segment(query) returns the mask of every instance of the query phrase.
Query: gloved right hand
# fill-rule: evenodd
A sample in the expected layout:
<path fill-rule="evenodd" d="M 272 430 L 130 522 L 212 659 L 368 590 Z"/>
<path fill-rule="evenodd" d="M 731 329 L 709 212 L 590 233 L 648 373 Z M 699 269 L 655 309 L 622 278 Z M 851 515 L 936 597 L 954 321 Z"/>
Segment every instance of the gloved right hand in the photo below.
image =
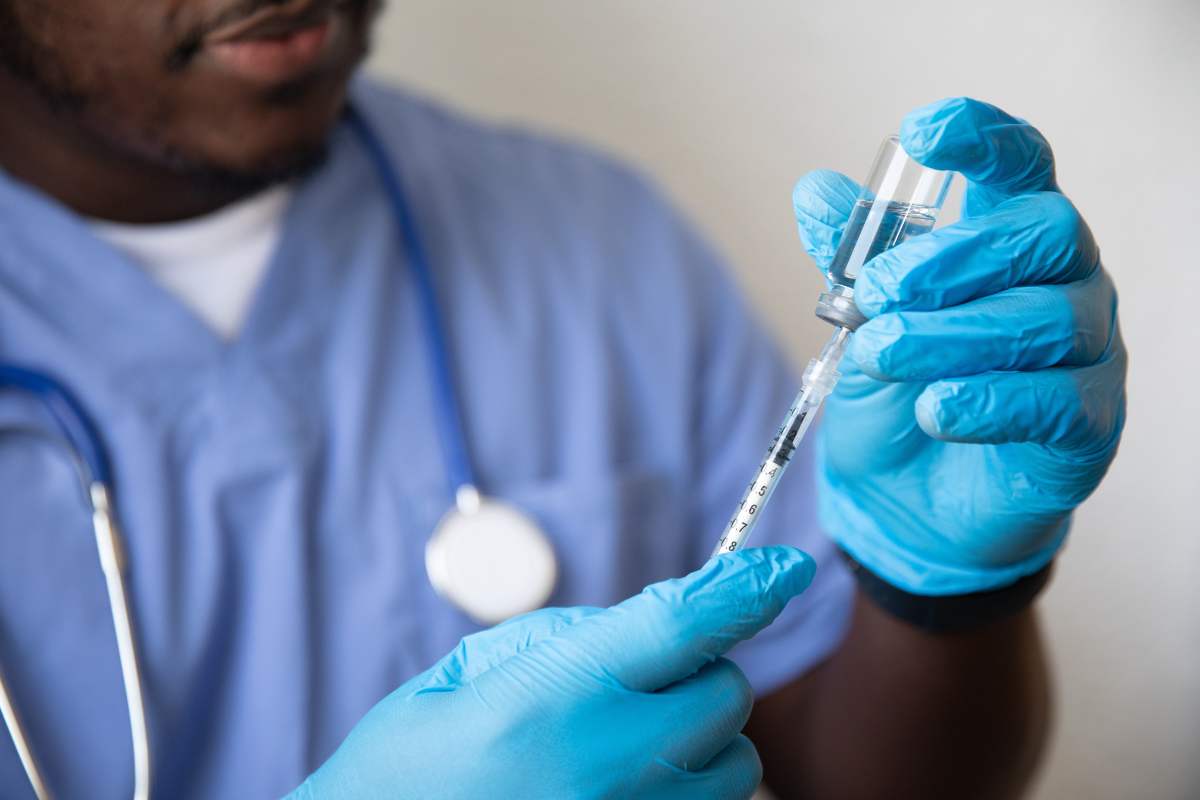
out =
<path fill-rule="evenodd" d="M 951 98 L 914 110 L 903 121 L 899 140 L 911 157 L 931 168 L 957 171 L 968 179 L 961 221 L 901 243 L 866 262 L 853 288 L 856 305 L 870 319 L 851 337 L 837 390 L 827 399 L 818 448 L 819 517 L 823 526 L 855 560 L 889 584 L 919 596 L 971 594 L 1003 588 L 1045 567 L 1064 543 L 1073 510 L 1096 489 L 1115 456 L 1125 418 L 1126 353 L 1119 330 L 1116 293 L 1091 232 L 1057 185 L 1051 146 L 1037 129 L 993 106 L 967 98 Z M 860 189 L 847 177 L 822 170 L 806 176 L 797 186 L 793 201 L 805 246 L 824 271 L 836 250 Z"/>
<path fill-rule="evenodd" d="M 363 800 L 367 798 L 678 798 L 749 798 L 762 778 L 754 746 L 740 732 L 750 714 L 752 695 L 747 679 L 733 663 L 718 656 L 768 625 L 792 598 L 808 587 L 814 572 L 813 560 L 793 547 L 754 548 L 716 557 L 688 577 L 662 582 L 611 608 L 543 609 L 464 639 L 454 651 L 376 705 L 357 725 L 333 756 L 289 796 L 289 800 Z"/>

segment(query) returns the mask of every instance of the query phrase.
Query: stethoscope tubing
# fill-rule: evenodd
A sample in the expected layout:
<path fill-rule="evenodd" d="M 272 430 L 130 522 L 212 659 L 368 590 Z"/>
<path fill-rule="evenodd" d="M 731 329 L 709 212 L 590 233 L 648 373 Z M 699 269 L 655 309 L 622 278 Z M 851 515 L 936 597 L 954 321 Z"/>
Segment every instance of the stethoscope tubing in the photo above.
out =
<path fill-rule="evenodd" d="M 344 116 L 364 147 L 385 190 L 395 218 L 402 251 L 406 254 L 422 310 L 421 318 L 428 347 L 428 360 L 433 379 L 434 410 L 451 490 L 456 496 L 461 496 L 463 488 L 477 487 L 476 479 L 465 438 L 463 411 L 450 368 L 449 346 L 433 280 L 429 258 L 405 194 L 399 167 L 389 156 L 383 143 L 359 110 L 350 104 Z"/>
<path fill-rule="evenodd" d="M 79 399 L 60 380 L 48 373 L 18 364 L 0 364 L 0 389 L 10 388 L 24 391 L 40 400 L 76 457 L 87 470 L 83 477 L 85 485 L 99 482 L 111 490 L 112 482 L 111 465 L 99 430 Z"/>
<path fill-rule="evenodd" d="M 0 387 L 21 390 L 40 400 L 65 441 L 66 448 L 75 460 L 91 510 L 92 525 L 112 617 L 128 713 L 133 761 L 134 783 L 133 800 L 149 800 L 151 760 L 147 716 L 144 701 L 143 677 L 133 629 L 131 607 L 124 576 L 125 564 L 123 541 L 113 505 L 110 464 L 98 429 L 84 406 L 63 383 L 51 375 L 19 365 L 0 365 Z M 0 712 L 31 786 L 38 800 L 51 800 L 52 796 L 42 773 L 4 677 L 0 673 Z"/>

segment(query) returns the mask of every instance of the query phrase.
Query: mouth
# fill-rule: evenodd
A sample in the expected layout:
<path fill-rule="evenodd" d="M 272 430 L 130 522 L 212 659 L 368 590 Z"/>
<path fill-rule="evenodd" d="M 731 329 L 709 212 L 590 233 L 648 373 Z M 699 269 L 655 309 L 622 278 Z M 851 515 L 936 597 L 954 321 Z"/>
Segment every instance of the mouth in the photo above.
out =
<path fill-rule="evenodd" d="M 345 24 L 345 15 L 339 13 L 349 4 L 343 0 L 288 0 L 266 8 L 212 30 L 204 38 L 201 45 L 223 68 L 255 82 L 269 84 L 292 79 L 317 66 L 329 49 L 332 41 Z"/>

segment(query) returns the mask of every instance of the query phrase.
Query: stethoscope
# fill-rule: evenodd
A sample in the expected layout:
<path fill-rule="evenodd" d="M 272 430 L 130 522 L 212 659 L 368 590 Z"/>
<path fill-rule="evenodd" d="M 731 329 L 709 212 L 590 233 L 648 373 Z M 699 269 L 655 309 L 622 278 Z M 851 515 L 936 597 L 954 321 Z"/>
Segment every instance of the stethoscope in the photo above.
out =
<path fill-rule="evenodd" d="M 426 573 L 436 592 L 475 621 L 489 625 L 545 605 L 557 583 L 558 563 L 549 539 L 530 516 L 510 503 L 482 495 L 468 454 L 461 407 L 451 371 L 449 351 L 426 253 L 405 195 L 399 172 L 381 141 L 361 114 L 351 106 L 345 115 L 384 186 L 420 304 L 438 432 L 453 502 L 428 538 L 425 549 Z M 118 522 L 109 458 L 100 433 L 83 404 L 61 381 L 41 371 L 18 365 L 0 364 L 0 390 L 19 390 L 40 401 L 56 427 L 59 436 L 26 427 L 6 429 L 58 441 L 71 456 L 84 487 L 113 619 L 132 739 L 135 800 L 148 800 L 151 760 L 141 672 L 125 578 L 124 546 Z M 0 711 L 37 800 L 51 798 L 8 687 L 0 671 Z"/>

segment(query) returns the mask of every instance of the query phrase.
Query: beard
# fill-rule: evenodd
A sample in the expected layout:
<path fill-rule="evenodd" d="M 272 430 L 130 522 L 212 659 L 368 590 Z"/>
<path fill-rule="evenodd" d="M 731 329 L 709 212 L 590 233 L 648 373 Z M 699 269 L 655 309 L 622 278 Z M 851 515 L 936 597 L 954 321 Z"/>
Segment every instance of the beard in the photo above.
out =
<path fill-rule="evenodd" d="M 47 5 L 36 3 L 27 6 L 19 13 L 16 7 L 17 0 L 0 0 L 0 69 L 35 91 L 44 102 L 57 113 L 77 111 L 86 103 L 86 96 L 73 87 L 69 75 L 53 52 L 41 44 L 40 33 L 48 27 L 50 13 Z"/>
<path fill-rule="evenodd" d="M 131 131 L 110 123 L 124 119 L 109 100 L 113 95 L 112 86 L 88 76 L 100 71 L 74 68 L 72 62 L 45 42 L 54 41 L 55 12 L 52 3 L 42 1 L 0 0 L 0 74 L 6 74 L 31 93 L 56 117 L 80 131 L 115 158 L 163 169 L 192 181 L 200 188 L 243 194 L 306 175 L 321 166 L 328 159 L 328 138 L 287 144 L 249 166 L 231 166 L 176 147 L 157 134 L 155 124 L 143 124 Z M 309 76 L 264 90 L 259 99 L 264 108 L 282 110 L 305 103 L 318 78 Z M 378 0 L 352 0 L 352 4 L 363 8 L 363 13 L 376 13 L 382 5 Z M 166 71 L 177 71 L 181 64 L 165 62 Z M 110 124 L 99 123 L 95 120 L 109 120 Z"/>

